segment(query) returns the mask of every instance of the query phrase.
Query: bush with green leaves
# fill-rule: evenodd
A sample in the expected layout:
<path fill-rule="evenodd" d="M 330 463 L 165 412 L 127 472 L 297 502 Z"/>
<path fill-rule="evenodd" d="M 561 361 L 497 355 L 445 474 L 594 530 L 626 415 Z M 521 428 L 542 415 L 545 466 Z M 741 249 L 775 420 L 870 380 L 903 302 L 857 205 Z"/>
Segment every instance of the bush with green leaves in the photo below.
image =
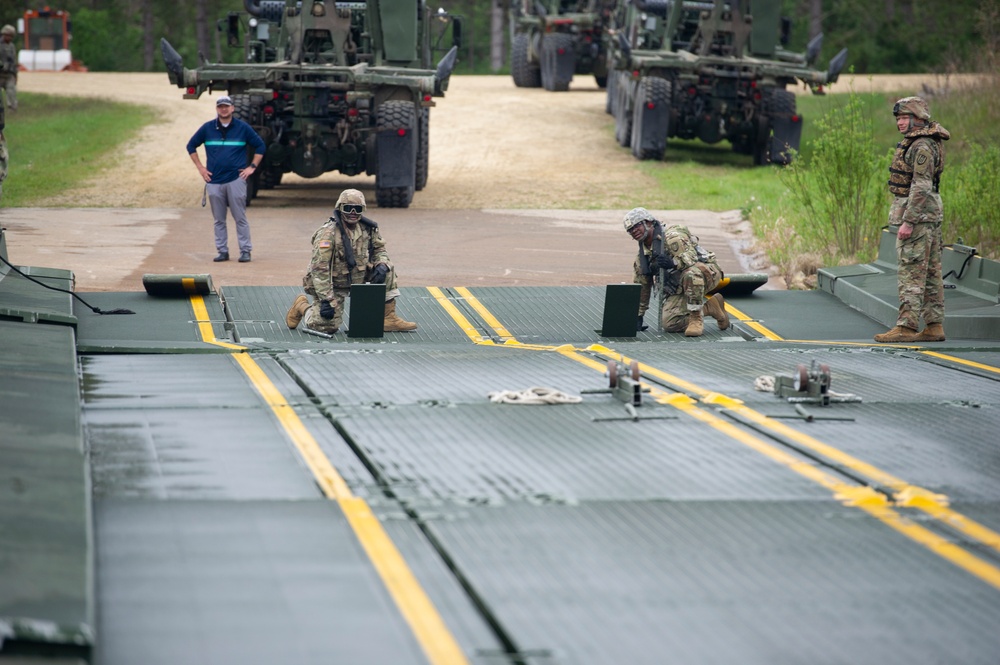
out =
<path fill-rule="evenodd" d="M 888 210 L 888 195 L 885 185 L 887 165 L 892 157 L 887 157 L 886 146 L 877 144 L 872 108 L 852 91 L 845 104 L 831 109 L 827 114 L 814 120 L 818 132 L 811 145 L 811 159 L 797 160 L 781 172 L 782 181 L 788 189 L 786 218 L 804 245 L 834 263 L 857 260 L 869 260 L 874 257 L 879 228 L 885 224 Z"/>
<path fill-rule="evenodd" d="M 981 254 L 994 257 L 1000 255 L 1000 177 L 1000 148 L 995 144 L 970 143 L 965 160 L 945 170 L 941 185 L 945 211 L 945 219 L 942 231 L 944 239 L 954 239 L 968 245 L 976 246 Z"/>

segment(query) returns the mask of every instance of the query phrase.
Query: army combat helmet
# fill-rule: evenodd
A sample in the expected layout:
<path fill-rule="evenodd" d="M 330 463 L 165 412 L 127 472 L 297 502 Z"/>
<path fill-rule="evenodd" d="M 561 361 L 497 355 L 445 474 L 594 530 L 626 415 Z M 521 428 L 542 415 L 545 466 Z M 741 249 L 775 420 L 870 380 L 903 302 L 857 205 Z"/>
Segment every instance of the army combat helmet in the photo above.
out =
<path fill-rule="evenodd" d="M 654 216 L 649 211 L 642 207 L 636 207 L 625 214 L 623 221 L 624 227 L 627 232 L 630 232 L 637 225 L 647 221 L 655 221 Z"/>
<path fill-rule="evenodd" d="M 16 29 L 12 25 L 8 24 L 0 28 L 0 34 L 5 35 L 9 35 L 13 36 L 16 35 Z"/>
<path fill-rule="evenodd" d="M 364 196 L 362 192 L 356 189 L 346 189 L 340 195 L 335 206 L 336 209 L 340 211 L 342 219 L 347 223 L 352 225 L 358 222 L 366 208 L 366 204 Z"/>
<path fill-rule="evenodd" d="M 918 119 L 926 122 L 931 120 L 928 104 L 925 100 L 917 96 L 911 96 L 900 99 L 895 102 L 893 109 L 893 115 L 897 117 L 900 115 L 910 115 Z"/>

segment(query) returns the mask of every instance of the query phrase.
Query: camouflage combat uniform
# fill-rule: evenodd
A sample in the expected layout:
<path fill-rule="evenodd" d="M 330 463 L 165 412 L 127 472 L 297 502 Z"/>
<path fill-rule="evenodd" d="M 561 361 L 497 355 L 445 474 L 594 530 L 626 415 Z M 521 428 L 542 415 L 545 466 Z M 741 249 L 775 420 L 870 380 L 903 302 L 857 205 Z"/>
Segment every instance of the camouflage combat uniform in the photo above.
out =
<path fill-rule="evenodd" d="M 372 270 L 376 264 L 383 263 L 390 268 L 385 280 L 387 302 L 394 299 L 400 295 L 395 274 L 376 222 L 362 216 L 359 222 L 352 228 L 341 221 L 339 210 L 335 210 L 333 216 L 314 233 L 312 240 L 312 257 L 308 271 L 303 278 L 303 287 L 306 293 L 313 297 L 313 301 L 303 318 L 305 325 L 310 329 L 325 333 L 335 333 L 342 325 L 344 302 L 350 291 L 351 284 L 362 284 L 371 279 Z M 328 320 L 321 317 L 320 307 L 323 300 L 331 302 L 335 310 L 334 318 Z M 353 269 L 349 268 L 345 242 L 345 233 L 353 253 L 355 264 Z"/>
<path fill-rule="evenodd" d="M 660 286 L 664 296 L 661 302 L 660 318 L 662 330 L 666 332 L 683 332 L 690 336 L 701 335 L 703 307 L 719 324 L 720 329 L 725 330 L 729 324 L 722 297 L 717 294 L 706 303 L 705 294 L 719 285 L 724 276 L 714 254 L 701 247 L 685 226 L 675 225 L 664 228 L 646 209 L 639 207 L 627 212 L 623 221 L 626 231 L 632 234 L 641 223 L 645 231 L 644 237 L 633 236 L 638 242 L 639 252 L 634 264 L 634 282 L 641 286 L 637 330 L 643 330 L 642 318 L 648 309 L 654 286 L 660 279 L 659 256 L 670 257 L 675 267 L 662 272 L 663 282 Z"/>
<path fill-rule="evenodd" d="M 2 186 L 7 176 L 9 156 L 3 129 L 0 129 L 0 197 L 2 197 Z"/>
<path fill-rule="evenodd" d="M 5 91 L 6 99 L 6 106 L 13 110 L 17 109 L 16 87 L 18 70 L 18 63 L 17 48 L 13 41 L 8 41 L 0 37 L 0 87 Z M 5 34 L 12 36 L 16 34 L 12 26 L 4 26 Z"/>
<path fill-rule="evenodd" d="M 899 309 L 896 325 L 917 331 L 921 316 L 927 325 L 944 323 L 944 299 L 941 260 L 943 208 L 938 190 L 940 178 L 944 167 L 943 141 L 950 139 L 950 133 L 937 122 L 930 121 L 926 126 L 911 128 L 898 144 L 890 170 L 889 189 L 894 196 L 889 213 L 889 224 L 897 226 L 907 222 L 913 226 L 912 235 L 904 240 L 897 238 Z"/>
<path fill-rule="evenodd" d="M 0 103 L 0 197 L 2 197 L 2 185 L 6 178 L 8 173 L 8 168 L 9 156 L 5 138 L 5 110 Z"/>
<path fill-rule="evenodd" d="M 667 332 L 683 332 L 687 328 L 689 315 L 693 312 L 700 313 L 705 302 L 705 293 L 717 287 L 723 277 L 723 272 L 718 265 L 715 254 L 697 245 L 697 240 L 685 226 L 675 225 L 667 228 L 664 233 L 664 249 L 673 259 L 676 264 L 678 286 L 673 293 L 669 280 L 665 279 L 664 298 L 661 310 L 661 321 L 662 329 Z"/>

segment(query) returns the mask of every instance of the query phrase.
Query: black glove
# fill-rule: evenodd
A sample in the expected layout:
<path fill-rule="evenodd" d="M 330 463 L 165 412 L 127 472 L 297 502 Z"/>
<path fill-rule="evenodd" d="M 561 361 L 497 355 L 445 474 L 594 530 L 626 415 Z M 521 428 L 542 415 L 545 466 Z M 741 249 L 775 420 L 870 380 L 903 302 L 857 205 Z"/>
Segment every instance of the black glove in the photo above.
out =
<path fill-rule="evenodd" d="M 656 263 L 658 267 L 667 270 L 673 269 L 676 265 L 674 261 L 671 256 L 662 254 L 656 257 Z"/>
<path fill-rule="evenodd" d="M 335 309 L 330 302 L 325 300 L 321 302 L 320 309 L 320 314 L 323 319 L 328 320 L 334 318 L 335 314 Z"/>
<path fill-rule="evenodd" d="M 642 314 L 637 317 L 636 331 L 644 331 L 648 329 L 648 326 L 644 324 L 644 320 Z"/>
<path fill-rule="evenodd" d="M 386 264 L 382 263 L 376 265 L 371 276 L 371 283 L 376 284 L 380 284 L 384 283 L 390 269 Z"/>

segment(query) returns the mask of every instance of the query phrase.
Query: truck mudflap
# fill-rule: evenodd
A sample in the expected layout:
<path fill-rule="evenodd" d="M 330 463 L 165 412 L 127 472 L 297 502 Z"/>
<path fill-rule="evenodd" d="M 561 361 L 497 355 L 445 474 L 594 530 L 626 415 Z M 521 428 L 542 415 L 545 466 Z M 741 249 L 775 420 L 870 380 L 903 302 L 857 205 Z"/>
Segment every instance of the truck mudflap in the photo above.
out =
<path fill-rule="evenodd" d="M 799 151 L 803 124 L 801 115 L 795 114 L 787 116 L 779 116 L 772 119 L 773 135 L 770 147 L 770 161 L 775 164 L 786 165 L 790 164 L 793 158 L 793 152 Z"/>
<path fill-rule="evenodd" d="M 412 199 L 416 183 L 416 161 L 418 145 L 418 128 L 416 107 L 413 102 L 393 100 L 382 103 L 377 112 L 376 155 L 376 196 L 379 207 L 408 207 Z"/>
<path fill-rule="evenodd" d="M 393 131 L 387 131 L 379 134 L 377 144 L 378 169 L 377 173 L 379 186 L 384 188 L 411 187 L 415 185 L 415 170 L 416 148 L 414 132 L 408 129 L 402 136 Z"/>
<path fill-rule="evenodd" d="M 576 55 L 573 38 L 570 34 L 554 33 L 547 36 L 542 42 L 541 67 L 541 76 L 543 88 L 550 91 L 567 91 L 576 70 Z"/>

